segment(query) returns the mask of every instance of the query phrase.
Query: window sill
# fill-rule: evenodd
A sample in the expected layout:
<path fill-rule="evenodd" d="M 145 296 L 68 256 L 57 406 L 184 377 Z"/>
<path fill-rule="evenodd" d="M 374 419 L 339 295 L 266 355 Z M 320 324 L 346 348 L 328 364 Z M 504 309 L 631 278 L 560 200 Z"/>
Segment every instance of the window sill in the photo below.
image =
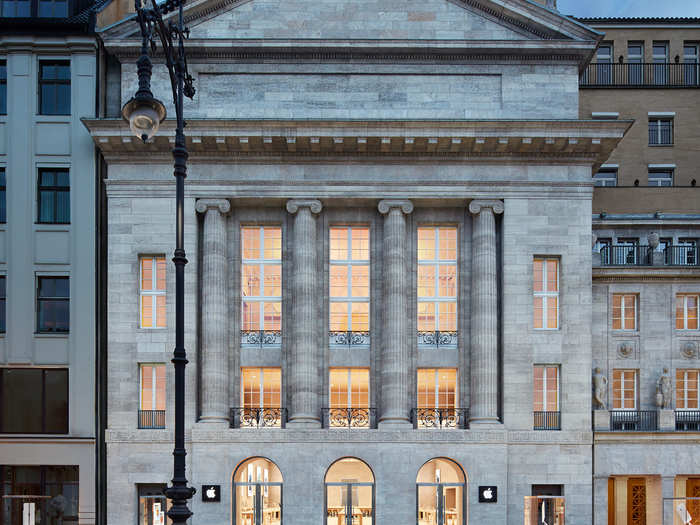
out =
<path fill-rule="evenodd" d="M 34 223 L 37 226 L 46 227 L 48 226 L 52 226 L 64 228 L 71 225 L 71 223 L 69 222 L 40 222 L 38 221 Z"/>
<path fill-rule="evenodd" d="M 655 147 L 653 148 L 664 147 L 672 147 L 675 145 L 672 143 L 670 144 L 648 144 L 649 147 Z"/>
<path fill-rule="evenodd" d="M 38 338 L 68 338 L 70 334 L 70 332 L 35 332 L 33 335 Z"/>
<path fill-rule="evenodd" d="M 167 330 L 167 327 L 137 327 L 137 331 L 143 333 L 147 333 L 153 331 L 163 331 Z"/>
<path fill-rule="evenodd" d="M 531 330 L 535 333 L 545 333 L 560 332 L 560 328 L 534 328 Z"/>
<path fill-rule="evenodd" d="M 633 329 L 635 330 L 629 329 L 631 330 L 619 329 L 611 329 L 611 331 L 613 335 L 626 336 L 639 336 L 640 334 L 639 330 Z"/>

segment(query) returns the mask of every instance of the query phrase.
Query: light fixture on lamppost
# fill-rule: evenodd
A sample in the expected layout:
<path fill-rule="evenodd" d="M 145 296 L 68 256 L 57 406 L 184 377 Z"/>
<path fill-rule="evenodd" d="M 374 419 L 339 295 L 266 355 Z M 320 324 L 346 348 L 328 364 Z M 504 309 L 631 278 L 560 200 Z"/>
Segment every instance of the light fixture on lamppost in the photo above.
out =
<path fill-rule="evenodd" d="M 184 343 L 184 269 L 187 262 L 183 241 L 184 219 L 184 180 L 186 176 L 186 163 L 188 156 L 184 134 L 183 97 L 194 98 L 193 77 L 188 73 L 184 45 L 190 31 L 183 25 L 183 6 L 186 0 L 167 0 L 161 3 L 151 0 L 153 7 L 145 7 L 140 0 L 135 0 L 136 15 L 140 26 L 142 41 L 141 57 L 137 60 L 139 87 L 134 97 L 123 106 L 122 115 L 128 122 L 133 133 L 145 142 L 154 136 L 166 115 L 165 105 L 153 97 L 150 87 L 152 68 L 149 52 L 156 53 L 155 35 L 160 40 L 171 83 L 176 118 L 175 144 L 172 151 L 174 162 L 174 174 L 176 181 L 176 246 L 173 259 L 176 272 L 176 298 L 175 347 L 172 361 L 175 369 L 175 387 L 174 472 L 171 485 L 165 489 L 165 496 L 171 500 L 171 506 L 167 514 L 174 524 L 184 524 L 192 514 L 186 503 L 195 494 L 195 489 L 188 486 L 185 470 L 186 462 L 186 452 L 184 442 L 185 374 L 187 361 Z M 163 17 L 178 10 L 176 22 L 170 19 L 166 22 Z"/>

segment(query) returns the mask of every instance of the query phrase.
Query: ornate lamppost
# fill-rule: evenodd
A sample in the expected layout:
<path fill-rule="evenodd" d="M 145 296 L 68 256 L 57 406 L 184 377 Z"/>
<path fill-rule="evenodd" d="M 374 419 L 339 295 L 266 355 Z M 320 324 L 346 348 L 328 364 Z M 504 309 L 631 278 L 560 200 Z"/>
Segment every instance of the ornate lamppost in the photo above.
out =
<path fill-rule="evenodd" d="M 188 74 L 184 43 L 190 33 L 183 23 L 183 6 L 186 0 L 167 0 L 162 3 L 152 0 L 152 7 L 143 6 L 141 0 L 135 0 L 136 15 L 140 26 L 142 41 L 141 55 L 137 61 L 139 86 L 135 96 L 122 108 L 122 116 L 129 122 L 132 132 L 145 142 L 154 136 L 166 115 L 165 107 L 162 102 L 154 98 L 150 88 L 152 65 L 148 52 L 156 52 L 156 35 L 160 40 L 172 87 L 173 101 L 176 113 L 176 126 L 175 143 L 172 153 L 174 160 L 174 175 L 176 179 L 176 246 L 173 259 L 176 272 L 176 342 L 172 361 L 175 369 L 175 388 L 174 471 L 171 485 L 165 491 L 166 497 L 171 500 L 171 507 L 167 514 L 174 524 L 184 524 L 192 514 L 186 503 L 195 494 L 195 489 L 188 486 L 185 470 L 186 454 L 184 438 L 185 384 L 185 368 L 187 361 L 184 343 L 184 269 L 187 262 L 183 241 L 184 217 L 184 180 L 186 176 L 186 163 L 188 156 L 184 134 L 183 101 L 184 95 L 191 99 L 195 93 L 192 76 Z M 177 23 L 172 20 L 164 21 L 162 17 L 178 10 Z"/>

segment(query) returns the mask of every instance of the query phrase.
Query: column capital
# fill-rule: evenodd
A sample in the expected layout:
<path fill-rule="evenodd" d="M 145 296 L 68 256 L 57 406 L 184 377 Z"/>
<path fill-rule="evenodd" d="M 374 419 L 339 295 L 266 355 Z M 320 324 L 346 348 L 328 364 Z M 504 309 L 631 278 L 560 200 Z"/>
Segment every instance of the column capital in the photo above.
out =
<path fill-rule="evenodd" d="M 217 209 L 221 214 L 225 214 L 229 212 L 231 208 L 230 202 L 226 199 L 199 199 L 196 203 L 195 208 L 198 213 L 204 213 L 210 209 Z"/>
<path fill-rule="evenodd" d="M 409 200 L 381 200 L 378 205 L 379 212 L 383 214 L 387 214 L 391 209 L 396 208 L 400 208 L 404 214 L 410 214 L 414 208 L 413 203 Z"/>
<path fill-rule="evenodd" d="M 500 214 L 504 212 L 504 205 L 503 201 L 499 200 L 472 200 L 469 205 L 469 210 L 471 214 L 479 214 L 483 208 L 491 208 L 494 214 Z"/>
<path fill-rule="evenodd" d="M 294 214 L 301 208 L 308 207 L 312 213 L 317 214 L 321 212 L 322 208 L 322 202 L 316 199 L 293 199 L 287 201 L 286 205 L 286 209 L 289 213 Z"/>

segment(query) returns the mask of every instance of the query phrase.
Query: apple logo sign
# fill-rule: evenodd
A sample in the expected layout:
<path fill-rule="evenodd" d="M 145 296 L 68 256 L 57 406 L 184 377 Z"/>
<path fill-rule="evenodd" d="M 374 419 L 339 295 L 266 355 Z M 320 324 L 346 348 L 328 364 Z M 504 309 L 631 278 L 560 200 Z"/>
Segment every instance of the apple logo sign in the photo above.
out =
<path fill-rule="evenodd" d="M 220 485 L 202 485 L 202 502 L 220 502 Z"/>
<path fill-rule="evenodd" d="M 493 498 L 493 492 L 491 488 L 487 488 L 483 493 L 485 499 L 490 500 Z"/>
<path fill-rule="evenodd" d="M 479 486 L 479 503 L 497 503 L 497 486 Z"/>

